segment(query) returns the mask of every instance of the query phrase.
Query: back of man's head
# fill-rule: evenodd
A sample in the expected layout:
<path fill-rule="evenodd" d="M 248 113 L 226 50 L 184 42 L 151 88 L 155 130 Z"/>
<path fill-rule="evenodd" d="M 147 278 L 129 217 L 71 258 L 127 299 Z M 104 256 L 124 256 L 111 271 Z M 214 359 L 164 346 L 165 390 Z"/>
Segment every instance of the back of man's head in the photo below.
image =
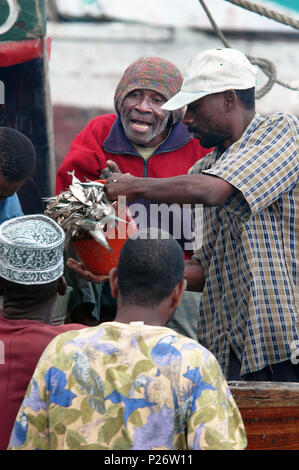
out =
<path fill-rule="evenodd" d="M 119 290 L 123 304 L 131 304 L 152 307 L 159 304 L 162 300 L 170 295 L 178 282 L 183 279 L 184 271 L 184 257 L 183 252 L 178 242 L 171 237 L 168 233 L 161 230 L 149 229 L 137 233 L 127 240 L 123 247 L 121 252 L 117 269 L 118 283 Z"/>
<path fill-rule="evenodd" d="M 36 155 L 34 147 L 31 141 L 22 133 L 14 129 L 6 127 L 0 127 L 0 172 L 8 182 L 18 182 L 23 180 L 31 174 L 35 164 L 36 159 Z"/>

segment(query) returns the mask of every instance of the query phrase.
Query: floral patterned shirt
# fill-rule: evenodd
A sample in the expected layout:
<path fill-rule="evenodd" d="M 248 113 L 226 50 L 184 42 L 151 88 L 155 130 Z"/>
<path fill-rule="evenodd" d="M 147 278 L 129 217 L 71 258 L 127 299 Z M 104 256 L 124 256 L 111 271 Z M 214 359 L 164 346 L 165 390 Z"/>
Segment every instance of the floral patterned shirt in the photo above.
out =
<path fill-rule="evenodd" d="M 214 356 L 197 342 L 181 335 L 166 327 L 145 325 L 141 322 L 127 324 L 110 322 L 79 331 L 70 331 L 55 338 L 45 350 L 37 366 L 16 419 L 10 440 L 9 449 L 61 449 L 137 450 L 231 449 L 245 449 L 247 441 L 242 419 L 219 366 Z"/>

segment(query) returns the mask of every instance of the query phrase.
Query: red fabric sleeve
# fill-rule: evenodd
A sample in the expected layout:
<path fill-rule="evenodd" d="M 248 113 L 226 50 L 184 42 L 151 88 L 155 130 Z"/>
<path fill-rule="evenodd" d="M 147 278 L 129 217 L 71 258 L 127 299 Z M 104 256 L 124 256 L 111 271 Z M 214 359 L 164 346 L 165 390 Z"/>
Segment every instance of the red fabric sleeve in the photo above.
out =
<path fill-rule="evenodd" d="M 102 170 L 106 167 L 106 155 L 102 147 L 103 142 L 108 135 L 116 116 L 114 115 L 105 115 L 93 119 L 87 125 L 74 139 L 67 154 L 64 159 L 57 172 L 56 179 L 56 194 L 66 190 L 71 183 L 72 177 L 67 173 L 75 170 L 75 175 L 80 181 L 85 181 L 85 178 L 92 180 L 98 179 Z"/>

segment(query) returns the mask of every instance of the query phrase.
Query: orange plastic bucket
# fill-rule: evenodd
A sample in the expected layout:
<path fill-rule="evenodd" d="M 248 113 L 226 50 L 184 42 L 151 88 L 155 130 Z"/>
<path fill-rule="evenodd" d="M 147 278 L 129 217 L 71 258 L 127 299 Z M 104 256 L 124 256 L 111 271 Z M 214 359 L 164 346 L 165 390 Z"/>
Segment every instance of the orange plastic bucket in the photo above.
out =
<path fill-rule="evenodd" d="M 111 251 L 107 249 L 93 238 L 73 240 L 71 245 L 79 258 L 88 270 L 95 274 L 102 275 L 108 275 L 111 269 L 117 266 L 122 247 L 131 234 L 135 233 L 138 229 L 136 224 L 127 206 L 119 208 L 117 204 L 116 209 L 116 215 L 121 219 L 125 220 L 127 222 L 117 222 L 118 226 L 121 227 L 120 232 L 116 226 L 114 229 L 106 231 L 105 234 Z M 97 181 L 105 183 L 105 180 L 97 180 Z"/>

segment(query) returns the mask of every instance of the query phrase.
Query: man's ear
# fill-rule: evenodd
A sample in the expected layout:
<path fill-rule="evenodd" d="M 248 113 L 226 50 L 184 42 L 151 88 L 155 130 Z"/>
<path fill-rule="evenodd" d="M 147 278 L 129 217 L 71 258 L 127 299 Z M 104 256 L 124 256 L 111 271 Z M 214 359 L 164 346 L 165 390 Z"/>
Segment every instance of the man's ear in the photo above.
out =
<path fill-rule="evenodd" d="M 118 283 L 117 272 L 117 268 L 113 268 L 110 270 L 109 277 L 109 282 L 111 290 L 112 297 L 117 298 L 118 292 Z"/>
<path fill-rule="evenodd" d="M 67 287 L 67 283 L 65 278 L 63 277 L 65 276 L 61 276 L 58 280 L 57 288 L 57 292 L 61 295 L 64 296 L 66 293 Z"/>
<path fill-rule="evenodd" d="M 186 279 L 183 279 L 177 283 L 172 294 L 172 302 L 171 306 L 172 308 L 176 308 L 178 305 L 186 288 L 187 284 L 187 283 Z"/>
<path fill-rule="evenodd" d="M 228 112 L 232 111 L 235 107 L 237 102 L 237 96 L 235 90 L 228 90 L 224 92 L 224 101 L 225 111 Z"/>

